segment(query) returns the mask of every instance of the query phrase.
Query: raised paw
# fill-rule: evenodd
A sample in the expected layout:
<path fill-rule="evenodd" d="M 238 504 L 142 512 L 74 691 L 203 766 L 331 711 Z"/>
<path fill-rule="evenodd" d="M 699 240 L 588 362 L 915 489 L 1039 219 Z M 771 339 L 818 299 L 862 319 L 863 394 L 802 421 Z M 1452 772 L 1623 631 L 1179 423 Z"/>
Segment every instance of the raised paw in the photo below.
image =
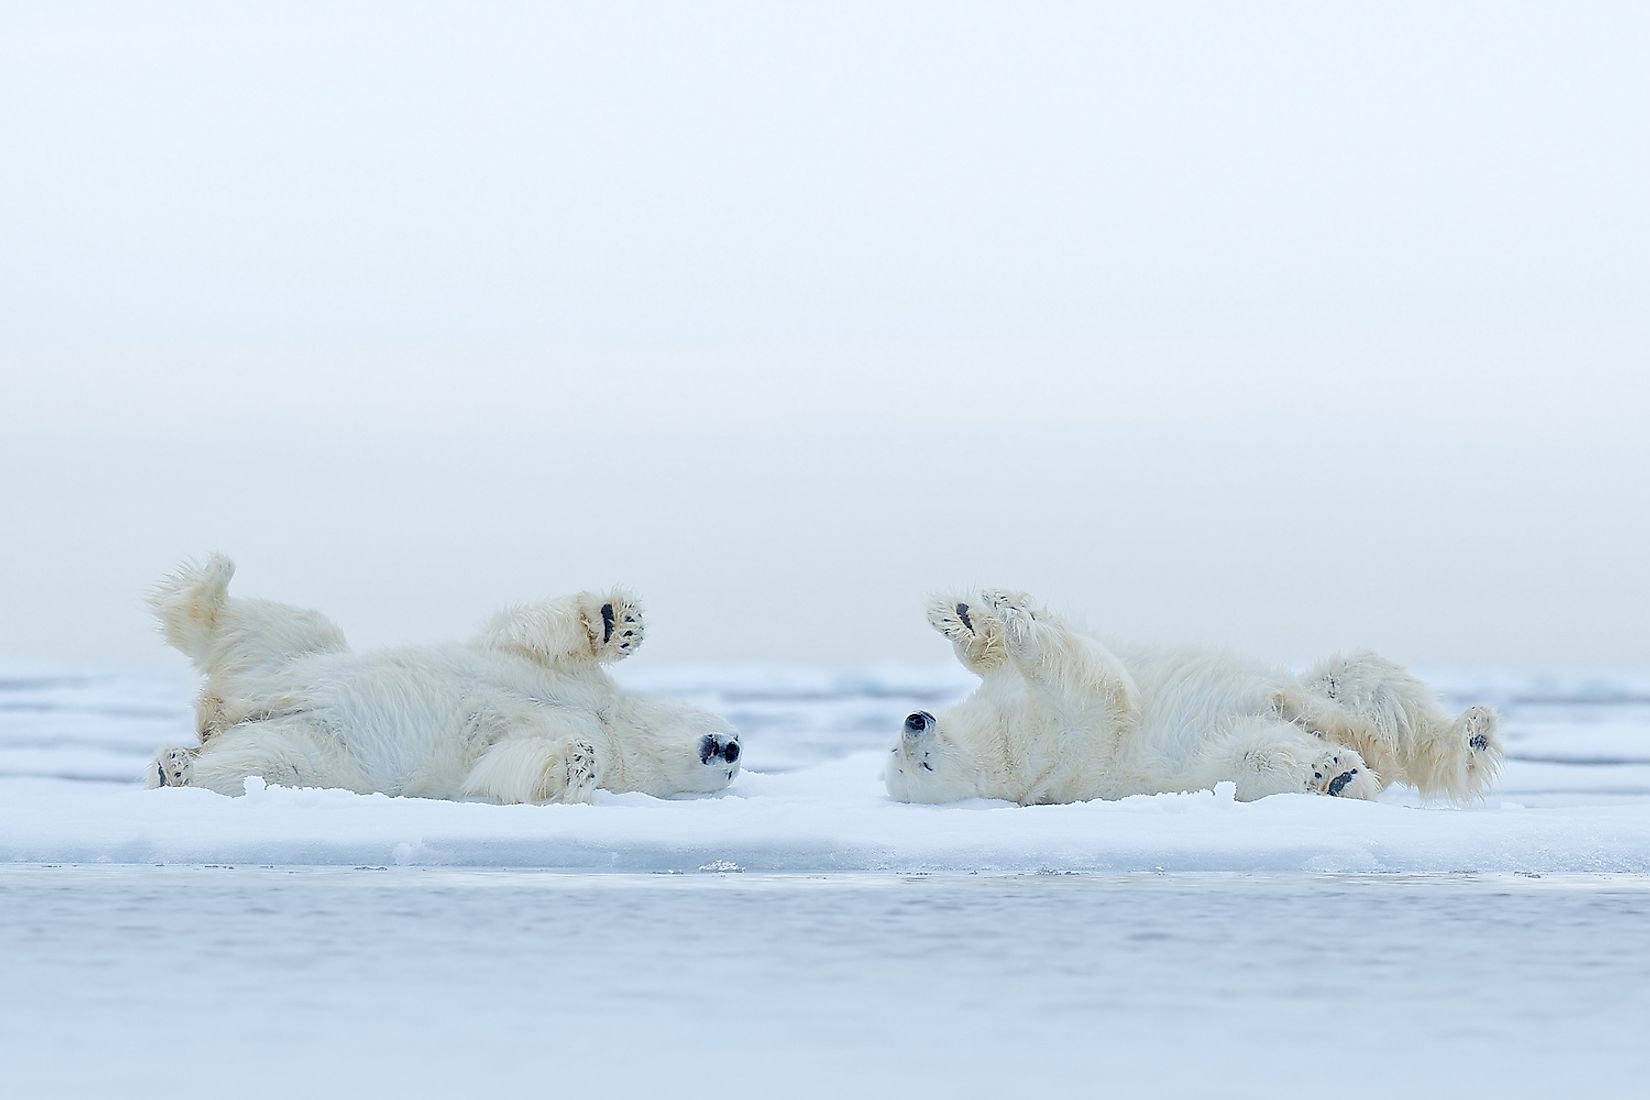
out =
<path fill-rule="evenodd" d="M 1505 753 L 1498 731 L 1498 719 L 1493 709 L 1477 704 L 1464 711 L 1450 728 L 1448 738 L 1440 747 L 1449 746 L 1451 751 L 1439 752 L 1432 774 L 1432 784 L 1440 792 L 1460 800 L 1482 797 L 1503 765 Z"/>
<path fill-rule="evenodd" d="M 1325 753 L 1313 763 L 1313 770 L 1305 785 L 1309 791 L 1330 796 L 1373 799 L 1380 795 L 1381 785 L 1378 777 L 1368 766 L 1356 751 L 1344 747 Z"/>
<path fill-rule="evenodd" d="M 1002 624 L 1005 645 L 1012 650 L 1023 648 L 1034 632 L 1037 617 L 1032 608 L 1030 597 L 1024 593 L 991 589 L 982 591 L 981 599 L 991 612 Z"/>
<path fill-rule="evenodd" d="M 930 624 L 953 643 L 960 661 L 977 672 L 983 672 L 999 663 L 1003 657 L 1001 620 L 975 596 L 946 595 L 932 598 L 926 612 Z"/>
<path fill-rule="evenodd" d="M 613 662 L 627 657 L 639 647 L 644 637 L 644 625 L 641 607 L 636 600 L 620 590 L 615 590 L 604 596 L 587 596 L 584 601 L 583 614 L 585 626 L 590 638 L 593 655 L 598 662 Z"/>
<path fill-rule="evenodd" d="M 188 784 L 192 775 L 192 766 L 199 749 L 177 747 L 161 751 L 152 763 L 146 779 L 147 785 L 152 788 L 165 787 L 180 787 Z"/>
<path fill-rule="evenodd" d="M 1477 753 L 1495 752 L 1498 756 L 1502 751 L 1498 734 L 1498 722 L 1494 711 L 1485 706 L 1477 705 L 1468 708 L 1460 717 L 1457 725 L 1470 750 Z"/>
<path fill-rule="evenodd" d="M 930 601 L 927 610 L 928 622 L 938 631 L 954 642 L 967 644 L 979 638 L 981 634 L 996 624 L 996 620 L 987 616 L 980 607 L 974 606 L 973 598 L 952 595 L 934 596 Z"/>

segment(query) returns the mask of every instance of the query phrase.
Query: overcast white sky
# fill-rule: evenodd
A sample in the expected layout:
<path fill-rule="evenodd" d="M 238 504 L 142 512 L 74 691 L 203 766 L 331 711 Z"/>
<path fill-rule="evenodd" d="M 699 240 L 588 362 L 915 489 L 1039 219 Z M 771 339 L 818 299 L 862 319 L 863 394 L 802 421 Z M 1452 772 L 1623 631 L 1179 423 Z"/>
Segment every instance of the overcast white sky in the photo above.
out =
<path fill-rule="evenodd" d="M 1125 637 L 1216 642 L 1287 660 L 1356 645 L 1427 665 L 1649 669 L 1650 415 L 1650 9 L 1640 4 L 461 4 L 103 5 L 5 0 L 0 18 L 0 657 L 47 660 L 162 661 L 139 598 L 179 558 L 222 548 L 240 561 L 239 590 L 325 609 L 359 646 L 460 636 L 502 603 L 620 580 L 640 590 L 653 615 L 645 661 L 944 659 L 949 651 L 922 624 L 925 591 L 970 582 L 1026 587 L 1098 629 Z"/>

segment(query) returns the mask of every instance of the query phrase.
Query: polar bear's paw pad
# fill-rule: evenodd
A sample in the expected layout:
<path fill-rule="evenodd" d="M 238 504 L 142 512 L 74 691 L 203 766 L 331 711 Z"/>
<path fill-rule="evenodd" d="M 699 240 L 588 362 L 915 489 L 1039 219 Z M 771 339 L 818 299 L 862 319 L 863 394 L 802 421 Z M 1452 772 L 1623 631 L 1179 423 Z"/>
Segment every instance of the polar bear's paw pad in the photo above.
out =
<path fill-rule="evenodd" d="M 642 612 L 638 603 L 621 592 L 614 591 L 587 612 L 586 623 L 595 657 L 600 661 L 614 661 L 622 659 L 636 650 L 643 640 L 644 628 Z"/>
<path fill-rule="evenodd" d="M 1460 717 L 1459 726 L 1466 736 L 1469 749 L 1475 752 L 1488 752 L 1493 744 L 1499 753 L 1500 747 L 1497 731 L 1497 717 L 1490 708 L 1478 704 L 1467 709 Z"/>
<path fill-rule="evenodd" d="M 576 741 L 571 745 L 568 755 L 566 769 L 568 800 L 583 800 L 597 787 L 597 762 L 594 746 L 585 741 Z"/>
<path fill-rule="evenodd" d="M 930 601 L 927 615 L 929 623 L 938 631 L 955 642 L 967 644 L 981 636 L 990 626 L 989 622 L 980 617 L 980 610 L 972 607 L 968 599 L 951 596 L 938 596 Z"/>
<path fill-rule="evenodd" d="M 975 596 L 944 595 L 933 598 L 928 605 L 927 617 L 931 626 L 955 644 L 964 660 L 971 663 L 988 663 L 993 656 L 1000 655 L 1003 627 L 1001 620 Z"/>
<path fill-rule="evenodd" d="M 1309 790 L 1334 797 L 1373 799 L 1380 793 L 1380 785 L 1377 777 L 1357 753 L 1349 749 L 1327 754 L 1314 763 L 1312 775 L 1307 784 Z"/>
<path fill-rule="evenodd" d="M 148 780 L 150 787 L 179 787 L 188 785 L 192 774 L 192 766 L 198 750 L 188 748 L 178 747 L 162 751 L 154 761 Z"/>

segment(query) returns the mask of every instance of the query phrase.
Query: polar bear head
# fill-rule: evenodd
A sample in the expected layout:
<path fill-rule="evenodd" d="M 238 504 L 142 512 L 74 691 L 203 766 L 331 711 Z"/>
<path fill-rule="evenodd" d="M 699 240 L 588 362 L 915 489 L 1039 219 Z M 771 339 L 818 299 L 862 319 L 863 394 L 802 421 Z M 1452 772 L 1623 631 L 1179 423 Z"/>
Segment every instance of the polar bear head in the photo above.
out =
<path fill-rule="evenodd" d="M 613 709 L 611 724 L 614 758 L 602 787 L 612 791 L 638 791 L 659 795 L 715 792 L 729 786 L 741 768 L 742 748 L 738 731 L 719 715 L 689 704 L 667 699 L 629 696 L 621 698 Z"/>
<path fill-rule="evenodd" d="M 884 781 L 890 797 L 897 801 L 919 803 L 944 803 L 981 796 L 987 772 L 976 749 L 975 710 L 966 703 L 949 709 L 938 718 L 926 711 L 914 712 L 905 719 L 898 741 L 891 751 L 884 768 Z"/>

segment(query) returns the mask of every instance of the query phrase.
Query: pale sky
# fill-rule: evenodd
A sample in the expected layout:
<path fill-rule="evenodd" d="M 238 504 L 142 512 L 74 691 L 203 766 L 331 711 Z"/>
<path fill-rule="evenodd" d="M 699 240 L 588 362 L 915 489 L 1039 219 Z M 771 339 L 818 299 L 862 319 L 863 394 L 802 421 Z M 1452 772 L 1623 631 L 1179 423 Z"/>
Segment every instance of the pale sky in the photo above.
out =
<path fill-rule="evenodd" d="M 922 623 L 924 593 L 971 583 L 1023 588 L 1116 637 L 1217 643 L 1286 661 L 1361 646 L 1428 667 L 1650 670 L 1650 381 L 1650 10 L 1639 4 L 586 4 L 105 5 L 12 2 L 0 9 L 0 480 L 10 500 L 0 539 L 0 660 L 164 662 L 140 601 L 144 588 L 181 559 L 221 548 L 240 562 L 237 590 L 324 609 L 359 646 L 462 637 L 501 604 L 620 581 L 641 592 L 652 616 L 643 662 L 944 660 L 949 651 Z"/>

